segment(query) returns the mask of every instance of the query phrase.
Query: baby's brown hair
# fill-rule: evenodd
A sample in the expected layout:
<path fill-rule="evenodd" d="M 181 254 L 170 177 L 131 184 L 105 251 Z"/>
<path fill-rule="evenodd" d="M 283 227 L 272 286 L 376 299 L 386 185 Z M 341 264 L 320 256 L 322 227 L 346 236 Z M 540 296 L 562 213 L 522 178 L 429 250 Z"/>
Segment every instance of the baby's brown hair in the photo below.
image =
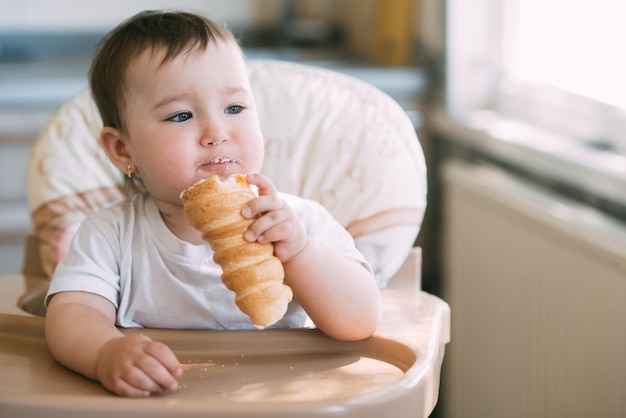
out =
<path fill-rule="evenodd" d="M 107 35 L 101 42 L 92 62 L 89 74 L 89 80 L 92 93 L 105 127 L 109 126 L 125 132 L 125 122 L 122 116 L 124 104 L 124 95 L 127 89 L 126 80 L 127 71 L 132 61 L 146 50 L 163 48 L 165 52 L 164 63 L 194 48 L 204 49 L 210 44 L 221 42 L 236 42 L 233 34 L 224 27 L 206 17 L 191 13 L 176 11 L 143 11 L 120 24 Z"/>

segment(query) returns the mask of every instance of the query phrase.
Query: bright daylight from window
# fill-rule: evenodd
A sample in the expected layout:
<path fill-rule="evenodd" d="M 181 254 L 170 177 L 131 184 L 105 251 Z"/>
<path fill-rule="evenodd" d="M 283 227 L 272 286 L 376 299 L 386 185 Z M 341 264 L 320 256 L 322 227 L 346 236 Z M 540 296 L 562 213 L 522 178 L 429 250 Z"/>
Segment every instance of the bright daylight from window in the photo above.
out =
<path fill-rule="evenodd" d="M 513 47 L 509 70 L 512 77 L 524 83 L 541 84 L 551 86 L 610 105 L 626 109 L 626 54 L 623 49 L 626 38 L 626 0 L 520 0 L 517 4 L 517 12 L 512 20 Z"/>

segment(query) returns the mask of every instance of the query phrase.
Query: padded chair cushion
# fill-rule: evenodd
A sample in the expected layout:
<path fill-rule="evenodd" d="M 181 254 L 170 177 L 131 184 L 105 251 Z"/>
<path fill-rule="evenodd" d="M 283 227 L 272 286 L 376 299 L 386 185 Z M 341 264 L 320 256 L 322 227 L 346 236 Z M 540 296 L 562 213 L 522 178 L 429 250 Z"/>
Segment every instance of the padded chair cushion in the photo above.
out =
<path fill-rule="evenodd" d="M 266 143 L 266 157 L 262 171 L 274 181 L 279 190 L 317 201 L 324 205 L 353 236 L 358 246 L 369 260 L 382 288 L 399 267 L 411 248 L 420 228 L 426 206 L 426 170 L 423 154 L 414 129 L 405 113 L 396 102 L 375 88 L 357 79 L 332 71 L 300 64 L 277 61 L 255 60 L 248 63 L 249 73 L 260 116 L 261 125 Z M 28 196 L 44 270 L 49 277 L 80 222 L 88 213 L 124 198 L 121 176 L 108 160 L 98 142 L 102 123 L 89 91 L 84 90 L 59 109 L 42 132 L 34 148 L 28 170 Z"/>

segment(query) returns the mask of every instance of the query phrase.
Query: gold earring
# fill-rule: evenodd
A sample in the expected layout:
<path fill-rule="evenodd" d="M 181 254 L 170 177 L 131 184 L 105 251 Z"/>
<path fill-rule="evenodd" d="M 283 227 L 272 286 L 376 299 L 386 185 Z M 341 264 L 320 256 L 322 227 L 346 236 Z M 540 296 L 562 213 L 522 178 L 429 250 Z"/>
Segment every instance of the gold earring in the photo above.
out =
<path fill-rule="evenodd" d="M 135 173 L 135 169 L 132 165 L 128 165 L 127 168 L 127 173 L 126 173 L 128 178 L 132 178 L 133 177 Z"/>

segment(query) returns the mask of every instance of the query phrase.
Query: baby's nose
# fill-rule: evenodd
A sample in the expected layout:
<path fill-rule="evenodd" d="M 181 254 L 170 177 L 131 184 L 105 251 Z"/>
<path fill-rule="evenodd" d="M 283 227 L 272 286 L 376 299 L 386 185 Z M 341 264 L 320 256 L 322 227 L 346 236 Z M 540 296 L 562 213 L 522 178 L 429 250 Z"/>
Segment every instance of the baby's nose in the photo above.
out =
<path fill-rule="evenodd" d="M 201 140 L 201 145 L 204 146 L 208 146 L 219 145 L 227 140 L 227 138 L 211 138 L 203 137 Z"/>
<path fill-rule="evenodd" d="M 204 129 L 201 136 L 200 142 L 202 146 L 209 146 L 218 145 L 228 140 L 227 134 L 223 128 L 218 125 L 212 124 Z"/>

